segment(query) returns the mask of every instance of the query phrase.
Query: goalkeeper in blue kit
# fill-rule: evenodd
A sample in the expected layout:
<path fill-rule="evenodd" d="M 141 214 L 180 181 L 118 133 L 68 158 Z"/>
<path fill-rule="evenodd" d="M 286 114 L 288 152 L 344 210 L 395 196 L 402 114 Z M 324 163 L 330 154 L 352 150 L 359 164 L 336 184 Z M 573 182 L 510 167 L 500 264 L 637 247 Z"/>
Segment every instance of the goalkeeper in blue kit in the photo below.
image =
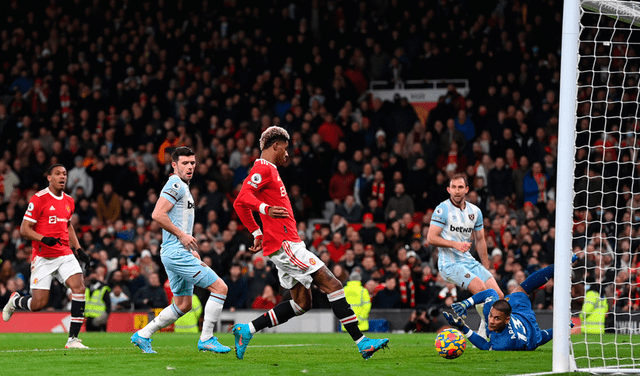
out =
<path fill-rule="evenodd" d="M 553 329 L 541 330 L 538 325 L 528 294 L 545 284 L 554 275 L 554 265 L 550 265 L 532 274 L 516 288 L 514 292 L 503 299 L 499 299 L 497 292 L 492 288 L 475 294 L 471 297 L 461 302 L 453 303 L 451 307 L 459 317 L 455 317 L 447 311 L 443 313 L 450 325 L 462 331 L 474 346 L 482 350 L 511 351 L 531 351 L 551 340 L 553 336 Z M 486 333 L 488 340 L 483 338 L 468 327 L 463 320 L 467 314 L 467 308 L 484 303 L 483 314 L 487 324 Z M 578 258 L 574 255 L 572 261 L 573 262 Z"/>

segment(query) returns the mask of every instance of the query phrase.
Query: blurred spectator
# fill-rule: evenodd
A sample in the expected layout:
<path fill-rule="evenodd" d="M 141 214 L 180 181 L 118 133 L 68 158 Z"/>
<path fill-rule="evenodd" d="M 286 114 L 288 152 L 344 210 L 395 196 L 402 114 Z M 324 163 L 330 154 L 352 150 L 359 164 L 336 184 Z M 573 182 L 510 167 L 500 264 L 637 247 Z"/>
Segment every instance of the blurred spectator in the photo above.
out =
<path fill-rule="evenodd" d="M 233 311 L 246 308 L 248 293 L 248 282 L 242 274 L 241 264 L 234 263 L 229 270 L 229 274 L 223 278 L 224 282 L 227 284 L 228 288 L 227 298 L 224 305 L 224 308 Z"/>
<path fill-rule="evenodd" d="M 119 196 L 113 191 L 113 186 L 109 181 L 104 183 L 102 193 L 98 195 L 97 202 L 97 208 L 96 212 L 98 217 L 103 223 L 111 225 L 120 217 L 121 209 L 121 201 Z"/>
<path fill-rule="evenodd" d="M 347 222 L 352 223 L 359 223 L 362 218 L 363 207 L 356 203 L 354 196 L 349 195 L 345 197 L 344 201 L 336 207 L 336 213 L 343 217 Z"/>
<path fill-rule="evenodd" d="M 111 304 L 111 312 L 130 310 L 132 307 L 131 300 L 129 296 L 128 297 L 124 291 L 122 282 L 116 282 L 111 288 L 111 292 L 109 293 L 109 297 Z"/>
<path fill-rule="evenodd" d="M 157 273 L 153 273 L 149 275 L 148 284 L 139 289 L 133 296 L 133 301 L 136 309 L 163 308 L 168 305 L 167 295 L 161 285 L 159 277 Z"/>
<path fill-rule="evenodd" d="M 400 293 L 396 290 L 397 284 L 396 279 L 392 276 L 388 276 L 385 280 L 384 289 L 377 292 L 377 293 L 372 299 L 372 308 L 378 309 L 391 308 L 401 308 L 401 298 Z"/>
<path fill-rule="evenodd" d="M 252 304 L 251 308 L 264 311 L 269 310 L 275 307 L 282 299 L 282 297 L 278 295 L 275 295 L 272 286 L 268 284 L 264 286 L 262 295 L 256 297 Z"/>
<path fill-rule="evenodd" d="M 389 199 L 386 207 L 385 214 L 387 220 L 396 220 L 402 218 L 403 215 L 407 213 L 413 215 L 415 210 L 413 200 L 410 196 L 405 193 L 405 188 L 403 183 L 396 183 L 394 190 L 395 195 Z"/>
<path fill-rule="evenodd" d="M 345 200 L 347 196 L 353 195 L 354 186 L 356 178 L 352 172 L 348 170 L 348 166 L 345 160 L 338 161 L 337 171 L 331 178 L 329 182 L 329 196 L 337 207 L 339 205 Z"/>

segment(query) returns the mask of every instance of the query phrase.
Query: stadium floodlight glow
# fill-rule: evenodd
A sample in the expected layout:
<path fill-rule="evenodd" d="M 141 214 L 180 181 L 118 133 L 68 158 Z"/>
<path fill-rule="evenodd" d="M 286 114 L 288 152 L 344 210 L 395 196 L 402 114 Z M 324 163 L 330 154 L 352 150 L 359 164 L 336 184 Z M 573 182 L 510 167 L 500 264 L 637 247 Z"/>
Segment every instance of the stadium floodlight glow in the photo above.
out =
<path fill-rule="evenodd" d="M 640 182 L 634 179 L 640 171 L 640 110 L 640 3 L 627 1 L 564 0 L 560 99 L 555 257 L 553 372 L 580 371 L 594 373 L 640 373 L 640 342 L 634 334 L 640 333 L 640 309 L 620 309 L 620 305 L 634 301 L 625 289 L 637 283 L 632 261 L 640 236 L 639 224 L 640 206 L 633 203 L 634 192 L 640 193 Z M 589 326 L 590 335 L 583 324 L 581 334 L 570 334 L 568 317 L 584 317 L 583 300 L 589 288 L 603 292 L 597 303 L 606 302 L 610 310 L 601 326 Z M 579 262 L 571 267 L 569 261 L 572 250 L 583 249 L 590 262 Z M 605 271 L 610 277 L 600 278 Z M 635 302 L 640 303 L 640 294 Z"/>

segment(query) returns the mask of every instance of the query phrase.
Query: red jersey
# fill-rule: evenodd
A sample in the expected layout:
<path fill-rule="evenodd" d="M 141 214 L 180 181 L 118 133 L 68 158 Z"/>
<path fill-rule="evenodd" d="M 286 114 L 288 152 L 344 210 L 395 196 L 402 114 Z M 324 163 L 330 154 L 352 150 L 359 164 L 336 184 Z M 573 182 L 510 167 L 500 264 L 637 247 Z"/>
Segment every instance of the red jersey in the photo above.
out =
<path fill-rule="evenodd" d="M 28 207 L 23 218 L 24 220 L 35 223 L 34 230 L 38 233 L 44 236 L 60 238 L 61 244 L 57 244 L 51 247 L 44 244 L 38 241 L 32 241 L 32 257 L 40 256 L 43 257 L 58 257 L 73 254 L 69 245 L 69 238 L 68 225 L 75 208 L 75 204 L 73 198 L 63 192 L 59 197 L 52 194 L 47 187 L 34 195 L 29 202 Z"/>
<path fill-rule="evenodd" d="M 253 216 L 251 211 L 259 211 L 264 230 L 263 245 L 263 254 L 267 256 L 279 250 L 283 241 L 301 242 L 297 232 L 297 228 L 288 194 L 275 165 L 263 159 L 257 159 L 244 182 L 240 191 L 234 203 L 234 207 L 240 219 L 250 232 L 254 233 L 259 228 Z M 266 215 L 269 206 L 278 206 L 286 208 L 290 216 L 286 218 L 272 218 Z"/>

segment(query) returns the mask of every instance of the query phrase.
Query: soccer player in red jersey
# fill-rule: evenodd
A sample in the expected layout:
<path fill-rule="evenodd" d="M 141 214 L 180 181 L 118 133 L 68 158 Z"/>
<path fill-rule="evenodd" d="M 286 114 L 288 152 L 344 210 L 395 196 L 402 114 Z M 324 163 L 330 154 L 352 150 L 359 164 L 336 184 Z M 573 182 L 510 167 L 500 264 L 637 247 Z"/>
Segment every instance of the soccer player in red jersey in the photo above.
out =
<path fill-rule="evenodd" d="M 32 258 L 30 282 L 31 296 L 22 296 L 17 292 L 13 293 L 3 310 L 3 320 L 8 322 L 16 308 L 33 311 L 38 311 L 44 308 L 48 302 L 51 283 L 54 276 L 62 283 L 67 285 L 72 290 L 71 320 L 68 340 L 64 348 L 86 348 L 77 337 L 84 321 L 85 289 L 81 266 L 71 250 L 75 249 L 79 259 L 87 265 L 90 261 L 89 257 L 81 248 L 76 234 L 71 224 L 71 218 L 75 208 L 75 204 L 72 198 L 64 192 L 67 179 L 67 172 L 64 166 L 57 164 L 51 166 L 47 171 L 48 187 L 36 193 L 30 200 L 20 228 L 21 235 L 32 242 Z"/>
<path fill-rule="evenodd" d="M 356 315 L 346 300 L 342 284 L 316 255 L 306 249 L 305 245 L 298 236 L 296 223 L 286 189 L 279 175 L 277 167 L 283 164 L 288 157 L 289 134 L 282 127 L 272 126 L 263 131 L 260 139 L 261 157 L 256 160 L 234 203 L 234 207 L 241 221 L 254 236 L 254 245 L 249 249 L 255 253 L 261 251 L 276 265 L 281 285 L 291 291 L 292 300 L 281 302 L 272 309 L 247 324 L 238 324 L 234 326 L 236 358 L 243 359 L 246 348 L 254 333 L 268 327 L 274 327 L 302 314 L 311 309 L 312 297 L 310 287 L 312 282 L 327 294 L 332 310 L 355 342 L 363 358 L 368 359 L 378 350 L 388 346 L 389 339 L 373 339 L 365 337 L 359 329 Z M 252 216 L 254 211 L 259 212 L 264 231 L 264 235 Z"/>

